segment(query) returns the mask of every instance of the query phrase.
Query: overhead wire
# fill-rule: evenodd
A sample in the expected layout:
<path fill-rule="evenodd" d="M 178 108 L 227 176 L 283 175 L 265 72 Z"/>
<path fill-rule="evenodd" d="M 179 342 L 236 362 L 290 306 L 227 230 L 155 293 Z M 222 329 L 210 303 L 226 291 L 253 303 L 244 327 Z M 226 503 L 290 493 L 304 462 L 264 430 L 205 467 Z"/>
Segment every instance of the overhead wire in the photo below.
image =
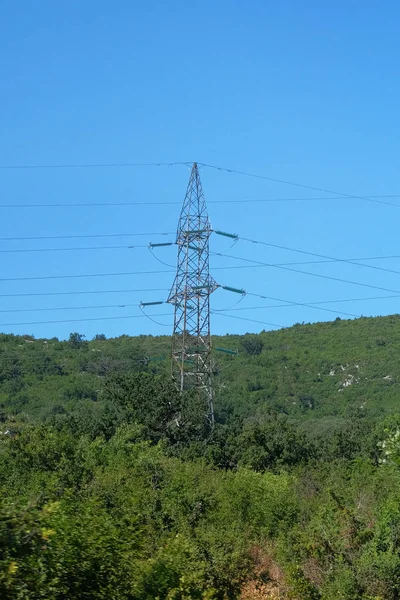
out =
<path fill-rule="evenodd" d="M 214 169 L 267 180 L 336 195 L 346 198 L 361 199 L 382 204 L 386 204 L 398 207 L 400 205 L 375 200 L 376 197 L 362 196 L 357 196 L 316 187 L 254 174 L 225 168 L 203 163 L 197 163 L 201 166 Z M 284 264 L 274 264 L 261 262 L 228 255 L 224 253 L 223 255 L 233 259 L 249 262 L 254 266 L 261 266 L 279 268 L 285 270 L 345 283 L 391 292 L 400 293 L 399 291 L 329 276 L 290 268 Z M 342 262 L 397 274 L 400 274 L 400 271 L 355 262 L 355 260 L 374 260 L 380 258 L 395 258 L 393 257 L 374 257 L 367 259 L 338 259 L 328 256 L 258 241 L 245 238 L 240 238 L 242 240 L 265 245 L 318 257 L 326 260 L 317 262 Z M 105 165 L 100 164 L 80 165 L 59 165 L 13 166 L 9 168 L 70 168 L 95 167 L 142 166 L 156 166 L 178 164 L 189 166 L 189 163 L 124 163 L 122 164 L 111 164 Z M 71 275 L 36 277 L 8 278 L 0 279 L 0 281 L 34 280 L 43 279 L 59 279 L 83 277 L 122 276 L 138 274 L 146 274 L 167 273 L 172 271 L 144 271 L 142 272 L 101 274 L 83 275 Z M 107 247 L 69 248 L 64 249 L 60 248 L 52 249 L 0 250 L 0 252 L 41 252 L 71 250 L 87 250 L 131 248 L 133 246 L 111 246 Z M 262 298 L 274 300 L 286 303 L 286 306 L 295 305 L 304 306 L 312 308 L 318 308 L 308 303 L 302 303 L 289 301 L 258 294 L 248 293 L 250 295 Z M 280 325 L 248 319 L 231 315 L 224 315 L 243 320 L 251 321 L 269 325 L 276 327 L 283 327 Z M 130 234 L 107 234 L 104 236 L 69 236 L 72 237 L 118 237 L 127 236 Z M 96 320 L 111 319 L 114 317 L 106 317 L 97 319 L 82 319 L 85 320 Z M 318 309 L 337 313 L 340 311 L 335 311 L 328 309 L 320 308 Z M 312 264 L 310 260 L 308 263 L 286 263 L 286 265 L 293 264 Z M 78 204 L 81 206 L 92 206 L 95 204 Z M 52 206 L 78 206 L 78 205 L 63 205 L 60 204 Z M 341 313 L 350 316 L 360 316 L 349 313 Z M 236 267 L 217 267 L 218 269 L 231 268 Z M 55 239 L 56 236 L 48 236 L 48 239 Z M 48 205 L 26 205 L 29 206 L 50 206 Z M 220 309 L 217 313 L 222 314 L 224 309 Z M 45 239 L 39 236 L 31 239 Z M 114 318 L 130 318 L 128 316 Z M 52 321 L 55 322 L 70 322 L 68 321 Z M 285 199 L 278 199 L 276 201 L 284 201 Z M 147 247 L 138 245 L 134 247 Z M 273 199 L 269 199 L 265 201 L 273 201 Z M 287 202 L 294 199 L 286 199 Z M 216 201 L 219 202 L 230 202 L 228 201 Z M 143 312 L 146 317 L 151 318 Z M 36 323 L 25 323 L 27 324 L 37 324 Z M 3 324 L 4 327 L 10 324 Z M 133 316 L 132 318 L 138 318 L 137 316 Z M 158 323 L 160 326 L 165 324 Z"/>
<path fill-rule="evenodd" d="M 69 169 L 92 168 L 116 168 L 139 167 L 145 167 L 178 166 L 190 166 L 193 161 L 174 161 L 172 162 L 159 162 L 137 163 L 133 162 L 99 163 L 78 163 L 56 164 L 39 164 L 5 165 L 0 165 L 0 169 L 4 170 L 47 169 Z"/>
<path fill-rule="evenodd" d="M 286 180 L 271 177 L 247 172 L 233 169 L 230 169 L 214 165 L 198 162 L 198 165 L 207 168 L 241 175 L 282 184 L 325 193 L 337 195 L 346 198 L 359 199 L 374 203 L 388 205 L 400 208 L 400 205 L 384 201 L 378 200 L 372 197 L 363 195 L 355 195 L 323 188 Z"/>
<path fill-rule="evenodd" d="M 246 294 L 266 299 L 274 300 L 276 301 L 285 303 L 286 306 L 303 306 L 337 314 L 341 314 L 352 317 L 359 317 L 359 315 L 342 311 L 337 311 L 316 306 L 310 303 L 304 303 L 257 294 L 251 293 L 250 292 Z M 37 278 L 27 278 L 30 279 L 52 279 L 76 277 L 92 277 L 117 275 L 128 275 L 127 273 L 111 273 L 109 274 L 75 275 L 61 276 L 49 276 Z M 223 253 L 225 257 L 241 260 L 262 266 L 270 267 L 285 268 L 282 264 L 278 264 L 266 263 L 229 255 Z M 100 291 L 98 292 L 61 292 L 29 294 L 16 294 L 21 296 L 42 295 L 62 295 L 66 294 L 73 295 L 76 293 L 107 293 L 107 291 Z M 382 290 L 395 292 L 400 294 L 397 290 L 390 290 L 386 288 L 378 288 L 378 286 L 372 286 L 368 284 L 364 284 L 347 280 L 340 279 L 340 281 L 366 287 L 372 287 L 375 289 L 382 289 Z M 296 251 L 306 254 L 321 256 L 325 256 L 309 252 L 282 246 L 277 247 L 287 250 Z M 97 307 L 76 307 L 76 309 L 94 308 L 106 308 L 121 307 L 124 305 L 102 305 Z M 239 238 L 246 241 L 268 245 L 277 246 L 266 242 L 244 238 Z M 340 262 L 351 262 L 346 259 L 338 259 L 330 257 L 327 257 L 329 261 Z M 30 312 L 30 309 L 15 309 L 8 311 L 0 311 L 1 312 Z M 64 308 L 46 309 L 35 309 L 38 310 L 70 310 L 69 306 Z M 221 309 L 215 312 L 221 313 L 225 311 L 233 310 L 235 305 L 227 309 Z M 5 280 L 25 280 L 25 278 L 11 278 L 9 279 L 2 279 Z M 137 272 L 133 273 L 129 273 L 129 275 L 136 274 L 148 273 L 150 272 Z M 317 274 L 305 272 L 303 273 L 316 276 L 320 276 Z M 152 318 L 143 311 L 144 316 L 151 319 Z M 5 294 L 1 296 L 16 296 L 13 294 Z M 166 324 L 156 322 L 160 325 L 164 325 Z M 369 257 L 372 258 L 384 258 L 382 257 Z M 115 292 L 109 289 L 108 292 Z M 332 279 L 326 276 L 322 277 Z M 334 278 L 334 280 L 338 280 L 338 278 Z M 353 263 L 357 265 L 359 263 Z M 160 273 L 159 271 L 155 273 Z M 302 273 L 302 271 L 297 271 Z M 140 246 L 144 247 L 148 246 Z"/>
<path fill-rule="evenodd" d="M 285 328 L 285 326 L 280 324 L 271 323 L 269 322 L 256 320 L 243 317 L 239 317 L 235 315 L 231 315 L 220 312 L 218 314 L 222 315 L 228 318 L 239 319 L 239 320 L 251 322 L 270 326 L 278 328 Z M 215 313 L 214 309 L 213 311 L 212 309 L 211 314 L 215 314 Z"/>
<path fill-rule="evenodd" d="M 392 289 L 354 281 L 310 272 L 291 268 L 285 265 L 294 263 L 268 263 L 231 255 L 224 253 L 223 256 L 232 259 L 251 263 L 249 267 L 268 267 L 286 270 L 290 272 L 294 272 L 311 276 L 340 282 L 389 292 L 396 294 L 400 294 L 400 290 Z M 46 280 L 81 278 L 89 278 L 106 277 L 127 276 L 153 274 L 168 274 L 176 272 L 172 270 L 160 270 L 138 271 L 115 273 L 77 274 L 41 276 L 13 277 L 0 278 L 0 282 Z M 213 270 L 226 270 L 244 268 L 250 268 L 247 266 L 234 265 L 230 266 L 214 267 Z M 218 255 L 220 253 L 212 253 Z"/>
<path fill-rule="evenodd" d="M 140 236 L 144 237 L 149 236 L 161 236 L 174 235 L 175 232 L 151 232 L 141 233 L 135 232 L 133 233 L 93 234 L 63 235 L 41 236 L 10 237 L 0 237 L 0 241 L 26 241 L 41 240 L 70 239 L 97 238 L 114 237 L 129 237 Z"/>
<path fill-rule="evenodd" d="M 172 205 L 181 205 L 181 202 L 177 201 L 165 202 L 167 201 L 157 202 L 152 202 L 143 201 L 139 202 L 115 202 L 69 203 L 57 203 L 15 204 L 0 204 L 0 208 L 63 208 L 92 207 L 103 207 L 110 206 L 114 207 L 119 206 L 149 206 Z"/>
<path fill-rule="evenodd" d="M 302 303 L 303 304 L 312 307 L 322 304 L 328 304 L 352 302 L 359 302 L 379 300 L 386 299 L 391 299 L 400 298 L 400 295 L 388 295 L 386 296 L 379 296 L 359 298 L 355 298 L 332 300 L 327 300 L 314 302 Z M 283 304 L 271 305 L 257 306 L 234 308 L 230 308 L 229 310 L 239 311 L 254 310 L 281 308 L 288 308 L 292 304 L 296 305 L 296 302 L 293 303 L 285 300 L 279 300 Z M 214 311 L 218 312 L 219 308 Z"/>
<path fill-rule="evenodd" d="M 161 323 L 153 318 L 144 311 L 143 307 L 139 304 L 139 308 L 145 317 L 147 318 L 154 323 L 161 326 L 166 327 L 170 327 L 170 324 L 167 324 Z M 171 316 L 171 315 L 172 314 L 168 315 Z"/>
<path fill-rule="evenodd" d="M 0 209 L 3 208 L 54 208 L 115 207 L 148 206 L 168 206 L 177 205 L 181 206 L 181 201 L 164 201 L 154 202 L 141 201 L 137 202 L 126 202 L 64 203 L 8 204 L 0 204 Z M 277 203 L 313 201 L 333 201 L 350 199 L 345 197 L 308 197 L 278 198 L 277 197 L 264 199 L 251 199 L 209 200 L 206 204 L 242 204 L 265 203 Z M 400 198 L 400 195 L 393 194 L 389 195 L 369 195 L 368 199 L 381 198 Z M 388 203 L 384 203 L 400 208 L 400 204 Z M 363 199 L 363 197 L 355 196 L 350 198 L 355 199 Z M 75 237 L 96 237 L 98 236 L 72 236 Z M 26 239 L 42 239 L 40 238 L 23 238 Z M 100 234 L 98 237 L 105 237 Z"/>
<path fill-rule="evenodd" d="M 45 280 L 63 279 L 82 278 L 111 277 L 120 276 L 142 275 L 147 274 L 155 274 L 170 273 L 174 271 L 158 270 L 151 270 L 149 271 L 135 271 L 131 272 L 111 273 L 84 274 L 62 275 L 38 276 L 30 277 L 32 276 L 24 277 L 4 278 L 0 278 L 0 282 L 3 281 L 22 281 Z"/>
<path fill-rule="evenodd" d="M 148 315 L 131 315 L 125 316 L 100 317 L 90 318 L 60 320 L 42 321 L 21 322 L 15 323 L 0 323 L 0 327 L 29 326 L 48 324 L 68 323 L 101 321 L 110 320 L 146 318 L 148 318 Z M 253 322 L 280 328 L 286 327 L 285 326 L 247 318 L 224 314 L 225 313 L 218 313 L 230 318 L 240 319 L 240 320 Z M 171 316 L 171 313 L 160 313 L 153 316 L 159 317 L 162 316 Z M 214 311 L 210 312 L 214 314 Z"/>
<path fill-rule="evenodd" d="M 295 248 L 252 239 L 243 237 L 239 237 L 239 239 L 255 244 L 257 244 L 293 252 L 313 256 L 335 262 L 340 262 L 371 269 L 381 271 L 397 274 L 400 274 L 400 271 L 395 270 L 362 263 L 356 261 L 367 260 L 374 260 L 386 258 L 399 258 L 398 256 L 380 257 L 375 257 L 363 259 L 343 259 L 313 252 L 305 251 L 304 250 Z"/>
<path fill-rule="evenodd" d="M 248 292 L 246 292 L 246 295 L 274 301 L 283 302 L 287 304 L 287 306 L 301 306 L 311 308 L 317 310 L 328 312 L 336 314 L 340 314 L 351 317 L 355 318 L 359 318 L 361 316 L 358 314 L 350 313 L 326 308 L 319 306 L 314 306 L 308 303 L 297 302 L 279 298 L 264 295 Z"/>
<path fill-rule="evenodd" d="M 247 203 L 245 204 L 256 203 L 296 202 L 313 201 L 335 201 L 339 200 L 343 201 L 349 199 L 349 198 L 341 196 L 313 196 L 311 197 L 290 197 L 276 198 L 250 199 L 252 198 L 233 200 L 235 199 L 227 200 L 215 200 L 207 201 L 207 204 L 224 204 Z M 373 194 L 367 196 L 369 199 L 382 198 L 400 198 L 400 194 L 377 195 Z M 360 199 L 356 195 L 353 199 Z"/>
<path fill-rule="evenodd" d="M 133 304 L 129 303 L 123 304 L 125 303 L 106 305 L 94 305 L 62 307 L 35 308 L 21 309 L 0 309 L 0 313 L 10 313 L 33 312 L 43 312 L 58 311 L 81 310 L 92 310 L 101 309 L 118 308 L 137 307 L 138 303 L 137 302 Z"/>
<path fill-rule="evenodd" d="M 12 326 L 19 326 L 48 324 L 65 323 L 81 322 L 98 321 L 110 320 L 127 319 L 132 319 L 145 318 L 146 315 L 124 315 L 122 316 L 100 317 L 89 318 L 73 319 L 60 320 L 42 321 L 21 322 L 15 323 L 0 323 L 0 327 Z M 171 313 L 161 313 L 154 316 L 171 316 Z"/>
<path fill-rule="evenodd" d="M 286 303 L 287 307 L 290 306 L 300 306 L 307 307 L 313 309 L 336 314 L 340 314 L 354 318 L 359 318 L 360 315 L 352 313 L 330 309 L 318 306 L 314 306 L 308 303 L 304 303 L 269 296 L 256 293 L 248 292 L 247 290 L 243 290 L 242 297 L 243 300 L 245 296 L 251 296 Z M 222 309 L 221 312 L 228 311 L 232 309 Z M 230 289 L 223 286 L 222 285 L 222 289 Z"/>
<path fill-rule="evenodd" d="M 153 257 L 161 264 L 162 264 L 165 266 L 172 268 L 174 268 L 174 265 L 172 265 L 160 259 L 156 254 L 151 244 L 147 246 L 149 247 L 148 248 Z"/>
<path fill-rule="evenodd" d="M 259 174 L 228 168 L 202 162 L 197 162 L 198 166 L 223 172 L 231 173 L 281 184 L 324 193 L 350 199 L 359 199 L 378 204 L 389 205 L 400 209 L 400 205 L 382 200 L 377 198 L 390 197 L 400 197 L 397 195 L 358 195 L 335 191 L 329 189 L 288 180 L 281 179 Z M 0 165 L 0 169 L 6 170 L 41 169 L 70 169 L 93 168 L 110 168 L 145 167 L 149 166 L 153 167 L 172 166 L 191 166 L 192 162 L 188 161 L 175 161 L 173 162 L 162 162 L 140 163 L 126 162 L 122 163 L 84 163 L 28 165 L 29 164 L 17 165 Z M 78 203 L 76 204 L 41 204 L 31 205 L 27 204 L 19 205 L 0 205 L 0 208 L 19 208 L 59 206 L 73 207 L 74 206 L 100 206 L 105 203 Z M 115 206 L 118 203 L 111 203 Z"/>
<path fill-rule="evenodd" d="M 287 271 L 311 276 L 324 279 L 329 280 L 340 282 L 383 291 L 391 292 L 396 294 L 400 294 L 400 290 L 396 290 L 392 289 L 354 281 L 336 277 L 310 272 L 285 266 L 281 264 L 268 263 L 261 261 L 257 261 L 236 256 L 224 254 L 225 257 L 242 261 L 250 263 L 261 266 L 275 268 Z"/>
<path fill-rule="evenodd" d="M 353 265 L 396 274 L 400 274 L 400 271 L 372 265 L 368 265 L 355 261 L 370 260 L 387 260 L 400 258 L 400 255 L 376 256 L 346 259 L 327 257 L 323 255 L 279 245 L 240 237 L 241 240 L 287 250 L 312 256 L 325 257 L 325 260 L 311 261 L 294 261 L 279 263 L 274 263 L 274 266 L 288 266 L 316 264 L 343 263 L 353 264 Z M 77 247 L 55 248 L 44 248 L 0 249 L 0 253 L 36 253 L 57 252 L 80 251 L 117 250 L 127 250 L 148 248 L 156 260 L 165 266 L 172 268 L 175 266 L 162 260 L 157 256 L 152 247 L 146 244 L 139 244 L 137 245 L 101 246 Z M 210 252 L 210 255 L 232 258 L 233 257 L 223 252 Z M 238 267 L 227 266 L 225 267 L 213 267 L 216 269 L 223 269 L 240 268 Z M 237 243 L 237 239 L 230 247 L 231 248 Z"/>
<path fill-rule="evenodd" d="M 0 294 L 0 297 L 26 297 L 47 296 L 82 295 L 97 294 L 120 293 L 125 293 L 148 292 L 170 291 L 168 288 L 155 288 L 149 289 L 143 288 L 145 289 L 135 289 L 113 290 L 96 290 L 82 291 L 84 290 L 77 291 L 55 292 L 48 292 L 26 293 L 14 293 Z"/>
<path fill-rule="evenodd" d="M 316 306 L 318 304 L 340 302 L 340 300 L 326 301 L 310 303 L 298 302 L 250 292 L 246 292 L 239 301 L 240 302 L 245 295 L 278 301 L 285 304 L 272 306 L 258 307 L 246 307 L 238 309 L 231 307 L 223 309 L 216 309 L 211 312 L 215 314 L 223 314 L 235 310 L 249 310 L 275 308 L 287 308 L 290 306 L 302 306 L 326 311 L 353 317 L 359 317 L 360 315 L 341 311 L 337 311 Z M 163 326 L 169 326 L 169 324 L 165 324 L 155 320 L 153 316 L 172 316 L 167 313 L 151 316 L 146 313 L 140 305 L 134 304 L 120 304 L 116 305 L 99 305 L 89 306 L 44 308 L 0 310 L 0 313 L 29 312 L 45 311 L 72 310 L 98 309 L 109 308 L 124 308 L 128 307 L 139 306 L 144 316 L 158 325 Z M 115 317 L 101 317 L 93 319 L 84 319 L 53 321 L 46 321 L 14 323 L 15 324 L 7 323 L 0 326 L 25 325 L 30 325 L 48 323 L 111 319 L 115 318 L 120 319 L 120 315 Z M 245 320 L 279 327 L 283 327 L 273 323 L 245 318 L 241 319 Z M 361 298 L 356 299 L 346 299 L 341 301 L 355 301 L 377 299 L 375 298 Z M 137 318 L 137 315 L 130 315 L 125 318 Z"/>
<path fill-rule="evenodd" d="M 391 296 L 382 296 L 376 297 L 322 301 L 318 302 L 299 302 L 247 292 L 240 299 L 231 306 L 223 309 L 213 309 L 216 313 L 221 312 L 240 311 L 275 308 L 287 308 L 290 306 L 303 306 L 335 313 L 353 317 L 360 317 L 361 315 L 321 308 L 317 305 L 321 304 L 368 301 L 379 299 L 399 298 L 399 295 Z M 46 308 L 10 309 L 0 309 L 0 313 L 42 312 L 77 310 L 90 310 L 116 308 L 123 308 L 141 306 L 137 303 L 120 303 L 118 304 L 95 305 L 51 307 Z M 283 303 L 278 305 L 257 306 L 236 308 L 237 305 L 242 302 L 246 295 L 266 299 L 274 300 Z M 146 317 L 151 318 L 148 314 L 143 311 Z M 161 291 L 159 290 L 143 290 L 146 291 Z M 73 295 L 74 291 L 69 293 Z M 83 292 L 87 294 L 92 292 Z M 134 290 L 137 291 L 144 291 L 142 290 Z M 169 291 L 166 289 L 163 291 Z"/>
<path fill-rule="evenodd" d="M 31 297 L 54 296 L 64 296 L 85 295 L 134 293 L 139 292 L 169 292 L 169 288 L 155 288 L 151 289 L 134 289 L 112 290 L 100 290 L 56 292 L 21 293 L 0 294 L 0 297 Z M 359 302 L 400 298 L 400 294 L 394 294 L 390 295 L 358 298 L 351 298 L 319 301 L 315 302 L 308 302 L 307 305 L 329 304 L 334 303 Z M 237 309 L 232 307 L 228 310 L 245 310 L 267 308 L 279 308 L 287 306 L 285 305 L 271 305 L 260 307 L 242 307 Z M 95 308 L 94 306 L 90 306 L 90 308 Z M 32 309 L 25 309 L 28 311 Z"/>
<path fill-rule="evenodd" d="M 22 249 L 0 249 L 0 253 L 36 253 L 55 252 L 78 251 L 86 251 L 111 250 L 132 249 L 147 248 L 147 245 L 123 245 L 118 246 L 107 246 L 77 247 L 55 248 L 42 248 L 34 249 L 36 248 Z"/>
<path fill-rule="evenodd" d="M 164 206 L 181 205 L 181 201 L 159 201 L 153 202 L 140 201 L 136 202 L 124 202 L 60 203 L 40 203 L 32 204 L 28 203 L 20 204 L 0 204 L 0 209 L 3 208 L 52 208 L 107 207 L 153 206 Z M 209 200 L 206 204 L 242 204 L 265 203 L 277 203 L 313 201 L 334 201 L 350 199 L 365 199 L 368 197 L 355 196 L 343 197 L 340 196 L 336 197 L 293 197 L 257 199 L 251 199 Z M 391 194 L 389 195 L 369 195 L 368 198 L 372 201 L 379 198 L 400 198 L 400 194 Z M 400 208 L 400 205 L 395 204 L 376 200 L 376 202 L 386 204 Z M 71 236 L 74 237 L 107 237 L 100 235 L 98 236 Z M 23 239 L 43 239 L 41 238 L 20 238 Z M 126 236 L 132 234 L 122 234 Z M 118 233 L 115 237 L 119 237 Z"/>

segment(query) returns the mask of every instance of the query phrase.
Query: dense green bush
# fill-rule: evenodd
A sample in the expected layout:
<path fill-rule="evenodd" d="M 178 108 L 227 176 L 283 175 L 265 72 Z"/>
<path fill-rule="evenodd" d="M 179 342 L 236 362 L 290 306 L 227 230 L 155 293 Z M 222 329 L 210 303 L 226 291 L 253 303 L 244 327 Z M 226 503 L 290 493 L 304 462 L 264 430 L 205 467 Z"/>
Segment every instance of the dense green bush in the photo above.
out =
<path fill-rule="evenodd" d="M 150 361 L 150 357 L 167 355 L 169 338 L 122 338 L 106 340 L 101 334 L 89 342 L 74 333 L 67 342 L 0 335 L 0 598 L 7 600 L 33 599 L 202 600 L 267 597 L 273 592 L 288 600 L 399 600 L 400 594 L 400 418 L 397 408 L 399 369 L 396 358 L 400 342 L 400 319 L 396 317 L 296 326 L 290 330 L 218 339 L 218 346 L 241 349 L 239 356 L 222 355 L 216 367 L 216 425 L 212 428 L 205 417 L 205 405 L 196 394 L 178 394 L 168 375 L 165 361 Z"/>

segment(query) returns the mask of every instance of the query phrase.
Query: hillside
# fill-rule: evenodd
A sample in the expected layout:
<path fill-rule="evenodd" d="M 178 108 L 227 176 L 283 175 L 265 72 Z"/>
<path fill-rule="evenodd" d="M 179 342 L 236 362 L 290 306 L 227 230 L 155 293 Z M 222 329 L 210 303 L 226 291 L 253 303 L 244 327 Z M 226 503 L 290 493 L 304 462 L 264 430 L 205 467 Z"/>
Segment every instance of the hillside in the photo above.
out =
<path fill-rule="evenodd" d="M 0 595 L 3 600 L 34 599 L 59 600 L 78 598 L 128 600 L 254 600 L 278 598 L 294 600 L 398 600 L 400 596 L 400 419 L 395 399 L 399 376 L 400 317 L 391 317 L 296 326 L 290 329 L 253 335 L 214 338 L 214 346 L 239 350 L 237 357 L 215 352 L 217 422 L 213 428 L 204 420 L 204 409 L 192 394 L 179 395 L 168 374 L 168 337 L 128 336 L 106 340 L 102 334 L 89 342 L 74 332 L 68 341 L 34 339 L 29 336 L 1 335 L 0 345 L 1 423 L 0 440 Z"/>
<path fill-rule="evenodd" d="M 321 428 L 345 421 L 354 415 L 376 417 L 398 410 L 400 364 L 397 358 L 400 348 L 400 316 L 395 316 L 303 325 L 281 330 L 243 336 L 229 335 L 213 339 L 213 346 L 238 350 L 239 354 L 234 357 L 214 351 L 215 369 L 216 410 L 220 421 L 233 414 L 246 418 L 253 417 L 268 408 L 300 421 L 310 428 L 317 419 Z M 47 418 L 52 415 L 84 409 L 97 411 L 102 405 L 104 381 L 113 373 L 130 373 L 139 371 L 168 374 L 169 338 L 145 336 L 104 339 L 102 335 L 91 341 L 86 341 L 78 334 L 72 334 L 69 341 L 35 339 L 29 336 L 0 335 L 0 404 L 6 414 L 24 414 L 28 419 Z"/>

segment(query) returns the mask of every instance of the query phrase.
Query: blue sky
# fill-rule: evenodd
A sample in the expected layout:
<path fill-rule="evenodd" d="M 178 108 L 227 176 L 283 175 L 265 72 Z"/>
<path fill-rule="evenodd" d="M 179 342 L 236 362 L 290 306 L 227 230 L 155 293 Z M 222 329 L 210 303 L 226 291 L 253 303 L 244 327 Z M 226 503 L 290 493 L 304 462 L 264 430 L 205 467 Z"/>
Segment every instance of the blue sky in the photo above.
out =
<path fill-rule="evenodd" d="M 130 1 L 14 2 L 3 0 L 0 9 L 0 103 L 2 119 L 0 131 L 0 166 L 29 165 L 197 161 L 357 195 L 398 195 L 399 107 L 398 27 L 400 8 L 397 2 L 242 1 L 142 2 Z M 96 333 L 118 334 L 169 333 L 171 317 L 159 317 L 162 327 L 145 318 L 112 320 L 117 316 L 141 315 L 137 302 L 164 299 L 174 277 L 171 273 L 80 278 L 4 281 L 13 278 L 170 270 L 155 259 L 146 248 L 53 252 L 1 253 L 0 310 L 0 317 L 0 331 L 64 338 L 73 330 L 91 337 Z M 182 202 L 190 172 L 187 166 L 73 169 L 0 169 L 0 197 L 3 237 L 53 236 L 175 232 L 180 204 L 153 205 L 157 202 Z M 398 240 L 399 208 L 354 199 L 256 203 L 248 201 L 278 198 L 307 198 L 325 194 L 205 168 L 200 172 L 213 226 L 246 237 L 340 258 L 400 255 Z M 391 293 L 272 268 L 219 269 L 247 264 L 241 261 L 212 255 L 212 271 L 217 281 L 263 295 L 303 303 L 389 295 Z M 278 303 L 246 296 L 230 315 L 282 325 L 335 318 L 335 314 L 300 306 L 250 309 Z M 122 238 L 31 240 L 0 240 L 0 250 L 142 245 L 174 237 L 147 235 Z M 302 266 L 297 268 L 396 291 L 400 289 L 400 275 L 341 263 Z M 230 249 L 226 239 L 212 239 L 212 251 L 270 263 L 308 260 L 304 255 L 243 242 Z M 399 298 L 323 305 L 333 310 L 366 315 L 398 313 Z M 213 314 L 213 333 L 258 331 L 269 326 Z M 18 208 L 20 204 L 144 202 L 137 206 Z M 238 299 L 220 290 L 213 295 L 213 310 L 229 308 Z M 368 263 L 400 271 L 400 259 L 381 259 Z M 108 320 L 22 325 L 16 323 L 101 318 Z M 162 261 L 175 265 L 174 248 L 156 253 Z M 63 292 L 100 292 L 42 296 L 9 296 L 13 294 L 53 294 Z M 172 312 L 163 306 L 147 311 L 151 314 Z M 121 292 L 116 290 L 154 289 L 158 292 Z M 109 308 L 77 308 L 116 305 Z M 400 197 L 389 200 L 400 205 Z"/>

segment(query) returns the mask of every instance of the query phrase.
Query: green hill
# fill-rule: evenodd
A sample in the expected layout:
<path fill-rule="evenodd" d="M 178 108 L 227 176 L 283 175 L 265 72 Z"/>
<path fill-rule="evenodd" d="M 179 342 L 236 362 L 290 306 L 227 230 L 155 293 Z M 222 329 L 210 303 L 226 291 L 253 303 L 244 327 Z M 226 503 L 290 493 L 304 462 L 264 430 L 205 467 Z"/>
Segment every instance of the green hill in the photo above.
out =
<path fill-rule="evenodd" d="M 74 598 L 129 600 L 255 600 L 280 597 L 284 600 L 398 600 L 400 596 L 400 419 L 398 404 L 400 316 L 295 326 L 289 329 L 244 336 L 229 335 L 215 338 L 213 346 L 238 350 L 237 356 L 214 352 L 216 423 L 212 429 L 196 396 L 188 392 L 181 397 L 170 379 L 168 359 L 170 338 L 145 336 L 108 339 L 101 335 L 88 342 L 76 332 L 66 341 L 35 339 L 29 336 L 0 335 L 0 597 L 5 600 L 68 600 Z"/>
<path fill-rule="evenodd" d="M 248 419 L 268 408 L 305 423 L 305 427 L 312 427 L 315 420 L 320 422 L 319 427 L 346 420 L 354 415 L 376 417 L 398 410 L 400 375 L 400 316 L 394 316 L 302 325 L 283 330 L 243 336 L 229 335 L 213 339 L 213 346 L 239 350 L 237 357 L 214 352 L 216 408 L 218 417 L 223 420 L 234 413 Z M 111 374 L 141 371 L 168 374 L 169 337 L 125 336 L 106 340 L 101 335 L 88 343 L 77 334 L 72 334 L 69 341 L 35 339 L 29 336 L 4 335 L 0 335 L 0 404 L 6 414 L 24 414 L 28 419 L 46 418 L 54 414 L 74 411 L 83 407 L 96 411 L 102 404 L 104 383 Z"/>

